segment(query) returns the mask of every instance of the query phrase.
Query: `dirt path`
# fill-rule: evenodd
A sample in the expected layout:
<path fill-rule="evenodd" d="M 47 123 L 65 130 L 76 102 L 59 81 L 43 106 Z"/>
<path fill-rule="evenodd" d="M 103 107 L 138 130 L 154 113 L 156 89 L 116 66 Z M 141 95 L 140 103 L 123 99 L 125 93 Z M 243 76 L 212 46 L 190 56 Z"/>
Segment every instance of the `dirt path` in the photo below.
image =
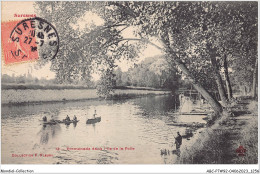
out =
<path fill-rule="evenodd" d="M 239 103 L 232 107 L 232 116 L 224 116 L 214 124 L 214 125 L 202 132 L 200 137 L 191 148 L 186 151 L 182 153 L 181 157 L 178 163 L 191 164 L 256 164 L 258 160 L 257 157 L 258 141 L 257 137 L 258 133 L 258 127 L 257 120 L 258 122 L 257 111 L 257 103 L 250 100 L 243 100 L 239 102 Z M 241 153 L 239 154 L 237 150 L 241 145 L 245 149 L 246 149 L 245 153 Z"/>

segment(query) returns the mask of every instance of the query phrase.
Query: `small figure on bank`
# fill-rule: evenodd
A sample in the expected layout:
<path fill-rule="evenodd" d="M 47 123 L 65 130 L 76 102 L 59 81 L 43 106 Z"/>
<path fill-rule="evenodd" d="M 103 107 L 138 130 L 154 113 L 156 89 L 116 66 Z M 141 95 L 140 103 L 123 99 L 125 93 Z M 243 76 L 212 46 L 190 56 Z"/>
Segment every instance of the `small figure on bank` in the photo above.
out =
<path fill-rule="evenodd" d="M 77 118 L 75 114 L 73 120 L 76 121 L 77 121 Z"/>
<path fill-rule="evenodd" d="M 65 121 L 70 121 L 70 117 L 67 115 L 65 119 Z"/>
<path fill-rule="evenodd" d="M 93 115 L 94 118 L 96 118 L 96 114 L 97 116 L 96 111 L 96 109 Z"/>
<path fill-rule="evenodd" d="M 47 122 L 47 117 L 45 115 L 43 118 L 44 123 L 45 122 Z"/>
<path fill-rule="evenodd" d="M 182 143 L 182 137 L 178 131 L 177 133 L 177 137 L 175 138 L 176 150 L 179 149 Z"/>
<path fill-rule="evenodd" d="M 55 122 L 54 117 L 52 114 L 50 121 L 51 122 Z"/>

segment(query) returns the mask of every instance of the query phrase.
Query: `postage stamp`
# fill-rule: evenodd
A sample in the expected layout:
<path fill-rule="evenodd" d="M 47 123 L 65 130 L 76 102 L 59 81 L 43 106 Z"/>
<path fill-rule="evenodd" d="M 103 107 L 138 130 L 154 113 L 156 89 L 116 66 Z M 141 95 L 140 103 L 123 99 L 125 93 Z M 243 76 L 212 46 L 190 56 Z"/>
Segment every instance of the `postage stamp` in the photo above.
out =
<path fill-rule="evenodd" d="M 16 63 L 18 62 L 31 61 L 39 59 L 50 59 L 48 60 L 54 59 L 58 52 L 59 48 L 59 37 L 57 31 L 54 26 L 47 21 L 38 17 L 34 17 L 36 18 L 31 18 L 20 21 L 14 21 L 6 22 L 2 23 L 2 42 L 4 57 L 5 64 Z"/>

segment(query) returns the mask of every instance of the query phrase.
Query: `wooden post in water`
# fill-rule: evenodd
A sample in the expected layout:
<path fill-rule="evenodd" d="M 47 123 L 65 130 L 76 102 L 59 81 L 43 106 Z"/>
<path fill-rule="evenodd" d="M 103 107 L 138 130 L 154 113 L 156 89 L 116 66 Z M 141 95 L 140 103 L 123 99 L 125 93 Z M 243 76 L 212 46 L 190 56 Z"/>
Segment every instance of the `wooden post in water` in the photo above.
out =
<path fill-rule="evenodd" d="M 176 104 L 176 94 L 175 97 L 175 113 L 177 111 Z"/>
<path fill-rule="evenodd" d="M 190 94 L 190 98 L 191 100 L 191 95 L 192 87 L 191 85 Z"/>

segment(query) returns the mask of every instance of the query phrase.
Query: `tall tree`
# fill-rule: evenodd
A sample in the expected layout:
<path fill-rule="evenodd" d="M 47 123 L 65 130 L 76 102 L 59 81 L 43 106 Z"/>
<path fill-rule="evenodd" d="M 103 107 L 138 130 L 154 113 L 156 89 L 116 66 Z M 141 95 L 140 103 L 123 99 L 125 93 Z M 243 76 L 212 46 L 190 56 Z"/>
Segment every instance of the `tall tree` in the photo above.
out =
<path fill-rule="evenodd" d="M 233 97 L 232 89 L 230 80 L 229 76 L 228 67 L 227 55 L 224 55 L 223 60 L 224 76 L 225 79 L 227 92 L 228 99 L 230 102 Z"/>
<path fill-rule="evenodd" d="M 257 97 L 256 88 L 257 79 L 258 65 L 258 59 L 256 58 L 254 70 L 253 75 L 253 82 L 252 93 L 252 97 L 255 98 Z"/>
<path fill-rule="evenodd" d="M 112 62 L 110 58 L 114 59 L 122 56 L 126 56 L 134 52 L 133 45 L 128 45 L 129 41 L 134 40 L 144 41 L 143 43 L 153 44 L 148 40 L 151 36 L 155 35 L 163 41 L 163 48 L 155 45 L 158 48 L 164 51 L 168 58 L 176 64 L 186 75 L 191 81 L 194 86 L 204 97 L 211 105 L 216 112 L 222 112 L 222 109 L 220 105 L 200 84 L 189 71 L 184 62 L 181 60 L 179 52 L 172 43 L 172 39 L 168 36 L 172 34 L 177 34 L 176 38 L 180 39 L 186 31 L 190 34 L 189 30 L 196 25 L 195 21 L 197 8 L 199 4 L 195 3 L 187 2 L 180 3 L 176 2 L 162 2 L 158 3 L 154 2 L 109 2 L 105 4 L 97 3 L 100 8 L 99 14 L 105 19 L 105 26 L 100 28 L 96 28 L 95 31 L 85 34 L 83 34 L 79 37 L 84 38 L 89 42 L 88 47 L 87 47 L 82 44 L 82 40 L 75 37 L 76 32 L 73 33 L 65 31 L 65 27 L 60 25 L 61 20 L 57 20 L 58 14 L 53 15 L 54 11 L 49 14 L 41 13 L 48 17 L 50 22 L 56 23 L 57 28 L 64 28 L 63 31 L 68 38 L 64 39 L 64 45 L 61 45 L 61 50 L 65 50 L 62 53 L 64 54 L 61 60 L 57 58 L 55 64 L 59 66 L 55 69 L 61 77 L 61 79 L 71 78 L 72 71 L 75 71 L 76 66 L 71 67 L 66 67 L 68 63 L 71 53 L 82 56 L 73 56 L 73 58 L 83 58 L 82 53 L 87 52 L 87 62 L 93 62 L 91 60 L 99 61 L 99 64 Z M 120 32 L 123 28 L 114 28 L 118 26 L 134 26 L 138 27 L 136 32 L 139 37 L 138 39 L 123 38 Z M 53 3 L 51 7 L 52 9 L 58 6 L 60 9 L 59 14 L 62 10 L 66 11 L 66 4 Z M 82 8 L 76 4 L 72 4 L 76 6 L 75 10 L 76 16 L 82 15 L 82 12 L 78 12 L 78 8 Z M 39 5 L 42 10 L 46 8 L 46 4 L 43 2 Z M 74 22 L 70 15 L 63 23 L 64 24 L 71 20 Z M 66 42 L 71 43 L 72 50 L 65 45 Z M 182 45 L 187 47 L 187 40 Z M 73 65 L 78 61 L 73 60 L 73 63 L 68 64 Z M 127 44 L 127 49 L 121 48 Z M 194 16 L 193 19 L 186 17 L 188 16 Z M 185 49 L 180 47 L 183 54 Z M 77 40 L 77 42 L 71 42 L 71 40 Z M 109 52 L 113 56 L 108 56 Z M 74 6 L 70 6 L 70 9 Z"/>
<path fill-rule="evenodd" d="M 214 73 L 215 78 L 217 85 L 217 86 L 219 93 L 222 103 L 223 106 L 226 106 L 227 104 L 227 98 L 226 93 L 224 87 L 224 86 L 221 75 L 220 74 L 220 67 L 219 63 L 216 58 L 217 56 L 216 52 L 216 48 L 212 48 L 212 46 L 210 45 L 208 45 L 208 48 L 211 61 Z"/>
<path fill-rule="evenodd" d="M 61 80 L 66 79 L 71 79 L 71 75 L 75 72 L 80 73 L 82 68 L 87 67 L 89 71 L 93 69 L 93 62 L 104 68 L 113 68 L 114 61 L 123 57 L 131 60 L 137 56 L 138 47 L 150 44 L 163 51 L 168 62 L 177 65 L 180 70 L 188 77 L 193 85 L 209 103 L 216 112 L 222 112 L 222 108 L 218 101 L 212 97 L 195 74 L 200 75 L 200 73 L 191 73 L 194 71 L 206 68 L 214 72 L 215 65 L 209 64 L 210 60 L 209 50 L 207 48 L 208 43 L 212 44 L 212 48 L 217 48 L 216 60 L 223 56 L 222 51 L 223 44 L 222 40 L 225 40 L 225 36 L 229 36 L 233 29 L 239 36 L 240 19 L 232 19 L 237 10 L 244 16 L 251 15 L 243 11 L 244 5 L 248 9 L 249 5 L 241 3 L 223 2 L 111 2 L 85 2 L 85 5 L 77 2 L 56 2 L 50 3 L 40 2 L 36 2 L 44 13 L 40 13 L 57 27 L 58 32 L 64 33 L 62 40 L 61 50 L 58 56 L 52 64 L 54 69 Z M 76 23 L 77 19 L 92 9 L 92 13 L 97 13 L 104 21 L 103 25 L 90 28 L 86 28 L 80 32 L 70 27 L 64 26 L 65 23 Z M 133 38 L 127 38 L 122 35 L 122 31 L 131 26 L 136 36 Z M 45 8 L 50 4 L 52 9 L 58 9 L 46 14 Z M 155 37 L 161 41 L 161 45 L 155 45 L 151 40 Z M 193 63 L 187 66 L 187 62 L 193 57 L 198 58 Z M 58 19 L 66 13 L 67 18 Z M 256 4 L 251 3 L 252 7 Z M 230 49 L 233 54 L 234 50 Z M 54 15 L 53 13 L 60 13 Z M 230 28 L 229 30 L 222 30 Z"/>

